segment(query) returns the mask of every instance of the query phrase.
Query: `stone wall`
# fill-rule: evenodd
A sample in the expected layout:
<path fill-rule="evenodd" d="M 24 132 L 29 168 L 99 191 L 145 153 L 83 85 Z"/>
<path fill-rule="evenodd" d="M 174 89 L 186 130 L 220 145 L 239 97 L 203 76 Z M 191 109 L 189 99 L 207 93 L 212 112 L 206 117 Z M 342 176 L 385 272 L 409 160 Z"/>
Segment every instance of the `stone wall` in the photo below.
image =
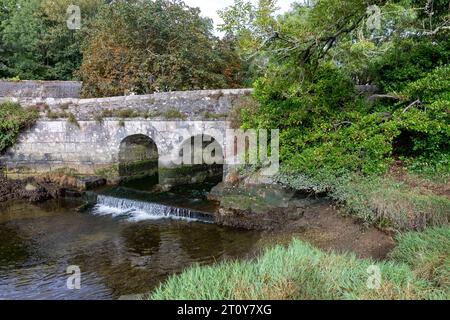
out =
<path fill-rule="evenodd" d="M 82 82 L 72 81 L 0 81 L 0 97 L 12 97 L 22 99 L 35 99 L 58 98 L 79 98 L 81 90 Z"/>
<path fill-rule="evenodd" d="M 4 97 L 0 101 L 8 100 L 20 103 L 25 106 L 40 106 L 42 113 L 42 117 L 45 118 L 51 113 L 56 115 L 64 113 L 66 114 L 70 113 L 80 120 L 90 120 L 103 115 L 110 111 L 113 113 L 123 110 L 131 110 L 137 113 L 147 113 L 152 118 L 159 118 L 167 121 L 167 115 L 174 111 L 183 115 L 188 119 L 192 120 L 199 119 L 204 119 L 209 116 L 216 117 L 227 114 L 232 107 L 244 99 L 251 96 L 252 89 L 228 89 L 224 90 L 211 90 L 189 91 L 156 93 L 148 95 L 141 95 L 88 99 L 62 98 Z"/>

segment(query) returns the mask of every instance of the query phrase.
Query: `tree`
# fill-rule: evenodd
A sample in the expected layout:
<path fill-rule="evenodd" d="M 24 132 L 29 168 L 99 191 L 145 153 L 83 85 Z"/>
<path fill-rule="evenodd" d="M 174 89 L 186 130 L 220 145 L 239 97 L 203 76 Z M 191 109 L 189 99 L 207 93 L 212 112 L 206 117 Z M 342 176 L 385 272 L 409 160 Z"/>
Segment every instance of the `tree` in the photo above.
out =
<path fill-rule="evenodd" d="M 84 28 L 88 25 L 90 20 L 95 16 L 97 10 L 104 1 L 98 0 L 79 0 L 75 1 L 63 0 L 20 0 L 16 1 L 6 0 L 0 0 L 0 14 L 1 18 L 0 29 L 1 50 L 0 71 L 0 77 L 13 77 L 17 76 L 23 79 L 58 80 L 69 80 L 74 78 L 73 72 L 80 67 L 82 57 L 81 50 L 81 44 L 83 40 L 83 31 L 71 30 L 67 27 L 67 9 L 70 4 L 80 5 Z"/>
<path fill-rule="evenodd" d="M 134 0 L 132 1 L 116 1 L 104 7 L 88 34 L 88 39 L 83 51 L 84 59 L 79 73 L 84 83 L 84 95 L 90 96 L 121 95 L 129 92 L 142 93 L 161 91 L 218 88 L 238 85 L 234 76 L 236 61 L 231 62 L 229 67 L 224 68 L 227 62 L 234 59 L 230 50 L 225 50 L 225 43 L 214 37 L 212 21 L 201 17 L 199 9 L 186 6 L 182 1 L 158 0 L 154 1 L 146 0 L 142 1 Z"/>

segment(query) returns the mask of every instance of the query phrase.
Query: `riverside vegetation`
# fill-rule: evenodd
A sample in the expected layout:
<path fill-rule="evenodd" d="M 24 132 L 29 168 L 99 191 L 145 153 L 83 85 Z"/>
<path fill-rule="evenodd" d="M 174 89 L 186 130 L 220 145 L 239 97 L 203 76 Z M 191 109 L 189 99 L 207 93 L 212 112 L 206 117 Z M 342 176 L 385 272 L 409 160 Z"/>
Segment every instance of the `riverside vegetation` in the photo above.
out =
<path fill-rule="evenodd" d="M 324 252 L 300 240 L 294 240 L 288 247 L 276 246 L 267 250 L 256 260 L 228 262 L 206 267 L 195 266 L 170 279 L 151 295 L 150 299 L 450 299 L 450 229 L 448 225 L 450 210 L 449 178 L 450 174 L 450 78 L 448 30 L 449 26 L 448 2 L 444 1 L 409 1 L 318 0 L 311 6 L 297 4 L 285 15 L 274 17 L 275 1 L 263 1 L 255 6 L 242 0 L 236 0 L 234 5 L 221 13 L 225 22 L 223 29 L 239 39 L 241 52 L 260 71 L 254 82 L 256 104 L 250 104 L 239 111 L 242 128 L 279 128 L 282 168 L 276 179 L 281 184 L 310 193 L 326 194 L 340 204 L 342 213 L 356 217 L 364 224 L 371 224 L 396 234 L 397 247 L 391 252 L 388 260 L 378 262 L 357 258 L 353 255 Z M 379 267 L 382 277 L 379 289 L 368 289 L 368 269 L 372 265 Z M 369 28 L 368 5 L 378 5 L 381 14 L 379 27 Z M 355 84 L 375 84 L 379 92 L 363 94 L 355 90 Z"/>
<path fill-rule="evenodd" d="M 14 144 L 20 132 L 24 129 L 30 126 L 37 120 L 38 116 L 38 111 L 31 109 L 23 109 L 20 105 L 16 103 L 7 102 L 0 104 L 0 153 L 4 151 L 7 148 Z"/>

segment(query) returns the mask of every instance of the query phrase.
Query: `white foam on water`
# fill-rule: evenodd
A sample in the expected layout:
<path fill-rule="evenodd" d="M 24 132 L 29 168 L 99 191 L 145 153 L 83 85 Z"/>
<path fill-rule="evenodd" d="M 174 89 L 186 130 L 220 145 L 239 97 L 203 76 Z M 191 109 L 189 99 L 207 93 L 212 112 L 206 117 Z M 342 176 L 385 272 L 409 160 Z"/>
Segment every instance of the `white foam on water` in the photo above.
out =
<path fill-rule="evenodd" d="M 204 213 L 192 211 L 188 209 L 174 207 L 148 202 L 118 198 L 102 195 L 98 195 L 97 202 L 92 211 L 93 214 L 102 216 L 109 215 L 116 217 L 123 217 L 130 221 L 136 221 L 166 219 L 173 219 L 191 221 L 213 222 L 212 217 Z"/>

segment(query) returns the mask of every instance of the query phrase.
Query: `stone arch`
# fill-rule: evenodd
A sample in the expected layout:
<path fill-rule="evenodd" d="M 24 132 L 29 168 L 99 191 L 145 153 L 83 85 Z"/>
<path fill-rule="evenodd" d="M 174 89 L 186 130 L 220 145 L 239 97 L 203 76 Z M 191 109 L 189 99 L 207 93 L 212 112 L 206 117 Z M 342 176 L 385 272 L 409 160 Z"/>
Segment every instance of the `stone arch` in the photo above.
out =
<path fill-rule="evenodd" d="M 119 149 L 119 174 L 121 178 L 140 178 L 148 176 L 153 176 L 158 174 L 158 166 L 159 152 L 155 141 L 148 136 L 143 134 L 134 134 L 128 136 L 121 141 Z"/>

